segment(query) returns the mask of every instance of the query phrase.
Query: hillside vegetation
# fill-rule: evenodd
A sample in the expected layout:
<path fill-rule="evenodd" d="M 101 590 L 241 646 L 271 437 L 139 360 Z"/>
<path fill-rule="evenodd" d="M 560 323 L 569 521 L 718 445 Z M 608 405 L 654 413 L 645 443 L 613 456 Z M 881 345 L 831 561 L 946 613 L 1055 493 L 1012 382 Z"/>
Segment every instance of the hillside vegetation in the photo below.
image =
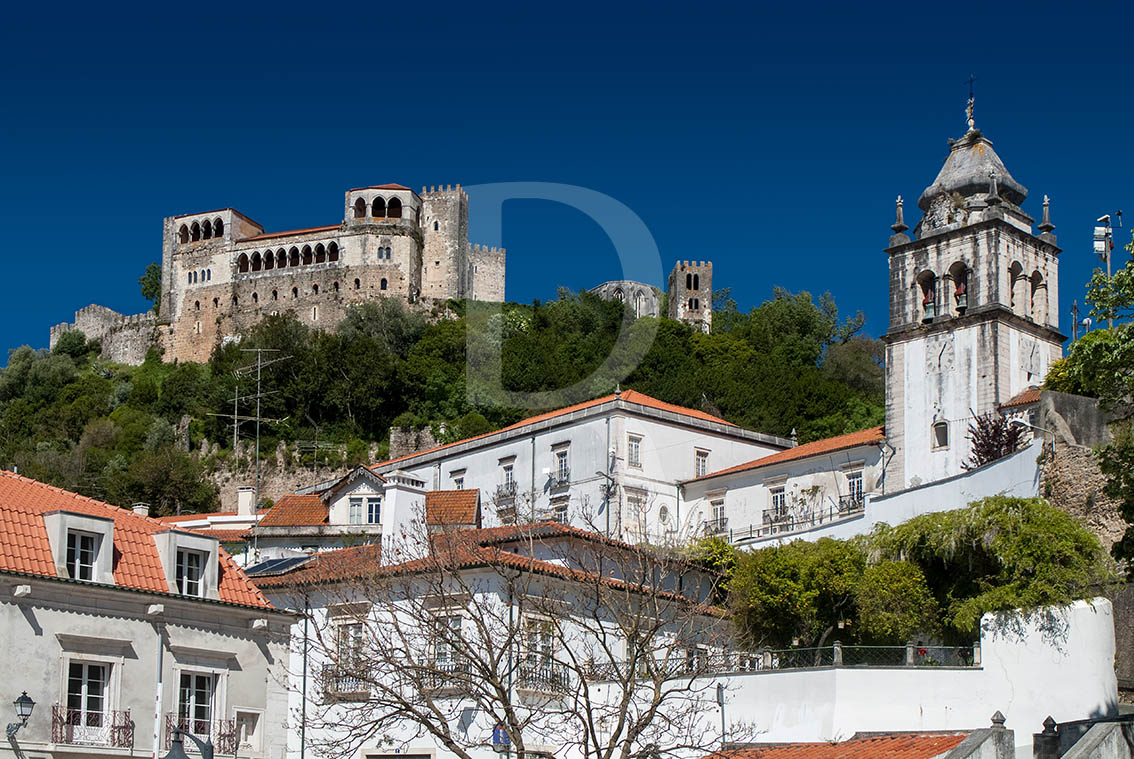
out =
<path fill-rule="evenodd" d="M 616 378 L 595 372 L 614 345 L 625 315 L 622 304 L 564 292 L 553 303 L 506 304 L 494 318 L 495 333 L 470 330 L 463 304 L 450 303 L 451 317 L 430 322 L 391 299 L 356 307 L 334 331 L 313 331 L 286 314 L 265 319 L 239 342 L 217 348 L 207 364 L 165 364 L 154 351 L 139 368 L 100 361 L 99 346 L 75 331 L 62 337 L 52 353 L 22 347 L 12 351 L 0 377 L 0 464 L 31 477 L 120 505 L 144 500 L 159 513 L 215 509 L 217 489 L 208 476 L 214 469 L 248 467 L 249 459 L 233 453 L 232 398 L 253 395 L 255 378 L 240 370 L 256 362 L 249 348 L 266 348 L 265 361 L 280 359 L 263 370 L 262 416 L 271 420 L 261 427 L 261 457 L 271 465 L 281 442 L 295 452 L 297 441 L 310 440 L 337 444 L 346 452 L 342 464 L 362 462 L 372 443 L 385 453 L 391 425 L 431 426 L 440 439 L 449 440 L 488 431 L 529 416 L 534 411 L 471 401 L 466 386 L 466 354 L 498 347 L 503 385 L 510 391 L 547 391 L 584 381 L 591 397 L 612 392 Z M 669 319 L 640 319 L 629 327 L 632 337 L 657 333 L 642 362 L 621 384 L 672 403 L 707 410 L 742 426 L 786 437 L 795 429 L 801 442 L 880 424 L 884 410 L 880 343 L 858 335 L 863 317 L 840 321 L 833 299 L 775 290 L 774 297 L 747 313 L 740 313 L 725 291 L 718 294 L 712 335 L 703 335 Z M 239 407 L 241 415 L 251 415 L 255 405 L 245 401 Z M 253 424 L 244 422 L 240 434 L 251 436 Z"/>

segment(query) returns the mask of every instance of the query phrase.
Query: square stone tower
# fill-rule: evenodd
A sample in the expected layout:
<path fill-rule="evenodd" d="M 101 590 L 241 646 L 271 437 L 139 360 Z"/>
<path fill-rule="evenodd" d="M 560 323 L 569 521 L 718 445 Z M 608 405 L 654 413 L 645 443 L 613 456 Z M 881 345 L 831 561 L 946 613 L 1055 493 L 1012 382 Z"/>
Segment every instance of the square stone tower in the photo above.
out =
<path fill-rule="evenodd" d="M 669 318 L 685 322 L 695 329 L 707 334 L 711 331 L 712 313 L 712 263 L 707 261 L 678 261 L 668 277 L 668 314 Z"/>
<path fill-rule="evenodd" d="M 1001 404 L 1026 388 L 1040 385 L 1051 363 L 1061 356 L 1064 337 L 1058 330 L 1058 253 L 1046 199 L 1038 236 L 1032 232 L 1033 220 L 1021 208 L 1028 191 L 1012 178 L 990 143 L 971 123 L 964 137 L 950 141 L 950 153 L 936 179 L 921 195 L 918 205 L 923 213 L 912 238 L 906 234 L 901 197 L 888 250 L 890 278 L 890 318 L 886 341 L 886 440 L 895 449 L 885 474 L 888 492 L 961 473 L 971 451 L 967 431 L 975 415 L 998 411 Z"/>
<path fill-rule="evenodd" d="M 423 245 L 421 276 L 422 297 L 442 299 L 467 297 L 470 285 L 469 279 L 471 272 L 469 265 L 470 253 L 468 239 L 468 194 L 458 185 L 427 189 L 422 191 L 423 213 L 422 227 Z"/>

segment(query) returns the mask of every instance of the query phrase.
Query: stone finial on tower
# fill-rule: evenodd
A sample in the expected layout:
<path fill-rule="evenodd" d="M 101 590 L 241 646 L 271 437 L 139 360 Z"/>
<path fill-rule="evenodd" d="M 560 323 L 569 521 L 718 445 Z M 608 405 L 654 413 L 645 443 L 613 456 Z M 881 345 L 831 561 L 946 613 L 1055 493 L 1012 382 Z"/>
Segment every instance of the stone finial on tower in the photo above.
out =
<path fill-rule="evenodd" d="M 966 120 L 969 131 L 975 130 L 974 110 L 975 102 L 974 90 L 975 76 L 971 74 L 969 82 L 970 88 L 969 96 L 965 110 L 966 114 Z"/>
<path fill-rule="evenodd" d="M 989 187 L 986 203 L 989 205 L 994 205 L 1001 202 L 997 180 L 998 176 L 996 169 L 991 169 L 988 171 Z"/>
<path fill-rule="evenodd" d="M 991 729 L 1005 729 L 1006 718 L 1000 710 L 996 710 L 991 717 Z"/>
<path fill-rule="evenodd" d="M 1036 228 L 1044 235 L 1050 235 L 1055 226 L 1050 219 L 1050 200 L 1049 196 L 1045 194 L 1043 200 L 1042 218 L 1041 222 Z"/>
<path fill-rule="evenodd" d="M 895 223 L 890 226 L 893 231 L 890 240 L 890 247 L 909 242 L 910 238 L 903 233 L 909 228 L 904 222 L 904 201 L 900 194 L 896 200 L 896 218 Z"/>

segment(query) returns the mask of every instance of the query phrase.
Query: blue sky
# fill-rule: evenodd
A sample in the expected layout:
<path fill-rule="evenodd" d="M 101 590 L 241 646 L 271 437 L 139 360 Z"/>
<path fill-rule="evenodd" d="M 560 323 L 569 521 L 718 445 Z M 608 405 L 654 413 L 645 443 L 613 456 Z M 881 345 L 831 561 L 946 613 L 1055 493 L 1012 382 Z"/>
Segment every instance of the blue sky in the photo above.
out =
<path fill-rule="evenodd" d="M 832 293 L 844 313 L 864 310 L 871 334 L 885 331 L 887 298 L 886 245 L 898 193 L 913 206 L 947 155 L 946 138 L 961 136 L 969 72 L 977 73 L 976 119 L 1013 175 L 1031 191 L 1024 208 L 1038 217 L 1042 196 L 1049 193 L 1061 246 L 1060 321 L 1069 334 L 1068 310 L 1098 262 L 1089 250 L 1094 218 L 1133 205 L 1129 40 L 1131 11 L 1121 5 L 1052 3 L 862 6 L 858 4 L 470 4 L 355 3 L 328 6 L 155 4 L 119 8 L 22 3 L 8 9 L 0 40 L 3 116 L 0 120 L 0 200 L 9 297 L 0 302 L 3 344 L 46 346 L 48 327 L 93 301 L 130 314 L 146 309 L 136 282 L 147 263 L 160 259 L 161 217 L 232 205 L 272 230 L 337 223 L 347 188 L 393 181 L 412 186 L 534 180 L 579 185 L 613 196 L 643 218 L 657 242 L 666 271 L 678 259 L 712 259 L 717 287 L 728 287 L 744 309 L 769 298 L 773 286 Z M 506 203 L 503 233 L 508 252 L 507 297 L 516 301 L 553 298 L 559 285 L 578 290 L 621 276 L 609 239 L 579 212 L 541 200 Z"/>

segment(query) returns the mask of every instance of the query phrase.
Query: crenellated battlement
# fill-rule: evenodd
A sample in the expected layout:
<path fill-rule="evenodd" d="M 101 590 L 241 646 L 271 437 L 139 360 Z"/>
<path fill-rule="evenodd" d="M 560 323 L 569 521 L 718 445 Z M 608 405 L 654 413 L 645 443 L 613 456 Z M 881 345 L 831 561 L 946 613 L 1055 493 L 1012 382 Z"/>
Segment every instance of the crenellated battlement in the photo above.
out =
<path fill-rule="evenodd" d="M 490 247 L 486 245 L 473 244 L 471 250 L 474 253 L 493 255 L 498 254 L 506 254 L 506 249 L 502 247 L 498 248 L 494 246 Z"/>

